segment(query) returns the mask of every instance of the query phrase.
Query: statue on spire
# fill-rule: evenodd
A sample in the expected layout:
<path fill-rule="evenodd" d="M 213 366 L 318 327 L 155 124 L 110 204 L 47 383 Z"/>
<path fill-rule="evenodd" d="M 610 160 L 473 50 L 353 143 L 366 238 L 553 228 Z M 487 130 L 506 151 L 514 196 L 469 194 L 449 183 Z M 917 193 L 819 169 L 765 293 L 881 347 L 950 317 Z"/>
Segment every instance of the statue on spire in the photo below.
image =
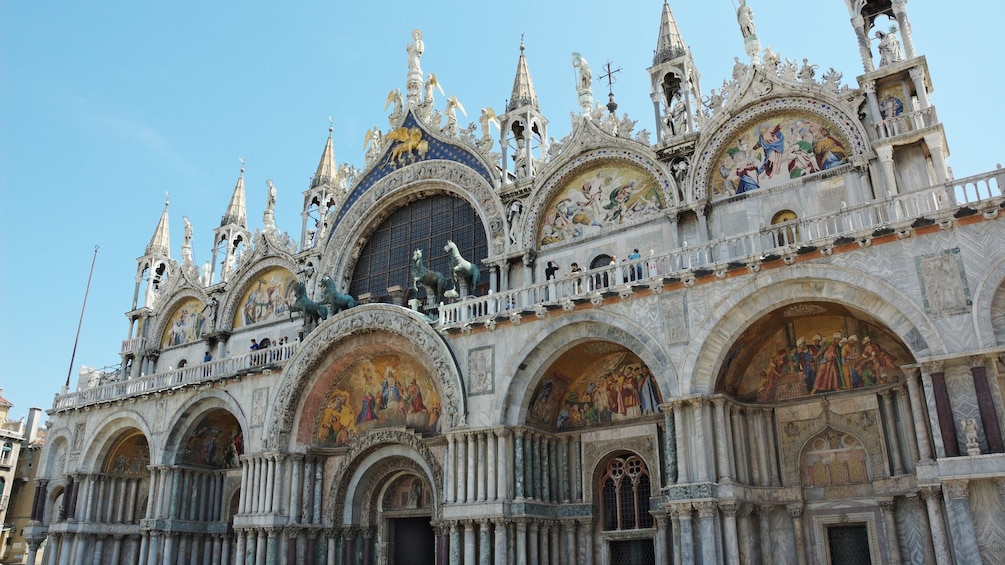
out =
<path fill-rule="evenodd" d="M 573 52 L 573 65 L 577 73 L 577 92 L 580 105 L 583 111 L 583 116 L 589 116 L 593 106 L 592 89 L 592 72 L 588 63 L 578 52 Z"/>
<path fill-rule="evenodd" d="M 756 28 L 754 22 L 754 14 L 751 8 L 746 4 L 746 0 L 741 0 L 737 9 L 737 19 L 744 42 L 746 53 L 750 56 L 752 64 L 757 65 L 760 63 L 759 55 L 760 49 L 760 44 L 756 32 Z"/>
<path fill-rule="evenodd" d="M 263 223 L 266 232 L 275 232 L 277 229 L 275 223 L 274 215 L 276 200 L 276 190 L 271 178 L 266 181 L 268 189 L 268 195 L 266 207 L 263 213 Z"/>
<path fill-rule="evenodd" d="M 406 78 L 406 99 L 408 107 L 414 108 L 420 104 L 420 93 L 423 83 L 423 73 L 420 64 L 420 60 L 424 50 L 424 44 L 422 40 L 422 32 L 418 29 L 413 29 L 412 34 L 413 42 L 405 46 L 408 56 L 408 72 Z"/>

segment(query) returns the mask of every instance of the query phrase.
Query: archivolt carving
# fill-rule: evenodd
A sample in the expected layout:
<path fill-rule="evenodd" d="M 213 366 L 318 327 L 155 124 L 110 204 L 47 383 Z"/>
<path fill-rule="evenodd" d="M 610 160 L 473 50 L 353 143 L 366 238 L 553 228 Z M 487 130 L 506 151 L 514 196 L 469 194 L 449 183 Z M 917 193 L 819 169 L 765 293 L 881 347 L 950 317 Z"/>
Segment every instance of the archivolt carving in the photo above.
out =
<path fill-rule="evenodd" d="M 321 272 L 331 274 L 336 281 L 350 272 L 360 251 L 370 235 L 391 212 L 408 201 L 434 194 L 447 194 L 459 197 L 469 202 L 482 219 L 492 254 L 497 255 L 504 252 L 503 211 L 502 203 L 486 179 L 473 170 L 463 165 L 448 161 L 424 161 L 395 170 L 374 184 L 365 194 L 360 196 L 337 221 L 336 227 L 329 237 L 321 263 Z"/>
<path fill-rule="evenodd" d="M 423 478 L 426 488 L 430 488 L 426 474 L 420 465 L 411 459 L 400 457 L 396 457 L 385 461 L 375 467 L 368 473 L 371 478 L 368 480 L 362 496 L 359 517 L 361 527 L 377 526 L 377 512 L 380 507 L 380 491 L 386 484 L 400 473 L 407 472 Z M 439 519 L 441 506 L 436 504 L 437 500 L 434 496 L 434 517 Z M 334 506 L 341 506 L 340 512 L 335 516 L 339 516 L 344 509 L 344 499 L 339 499 Z"/>
<path fill-rule="evenodd" d="M 348 310 L 322 323 L 297 350 L 285 367 L 278 388 L 278 395 L 268 419 L 266 445 L 268 449 L 278 449 L 289 441 L 299 401 L 316 368 L 333 345 L 351 336 L 374 332 L 385 332 L 402 336 L 427 353 L 432 370 L 431 377 L 439 391 L 442 403 L 443 431 L 465 424 L 465 413 L 463 391 L 459 371 L 443 339 L 431 329 L 428 322 L 409 310 L 390 305 L 372 304 Z M 370 437 L 374 431 L 363 437 Z"/>
<path fill-rule="evenodd" d="M 425 463 L 432 474 L 431 480 L 434 493 L 442 492 L 443 484 L 442 468 L 431 451 L 415 433 L 406 430 L 394 429 L 379 429 L 360 437 L 349 449 L 335 473 L 329 493 L 329 499 L 333 501 L 329 518 L 330 523 L 340 524 L 344 512 L 349 483 L 361 463 L 367 454 L 386 445 L 403 445 L 414 451 Z M 407 469 L 415 471 L 419 476 L 426 477 L 426 473 L 419 464 L 405 457 L 395 457 L 384 462 L 373 470 L 367 488 L 375 488 L 379 483 L 381 478 L 389 473 Z M 438 498 L 434 496 L 434 514 L 439 519 L 442 511 Z M 368 490 L 363 504 L 367 503 L 377 494 Z M 368 517 L 365 513 L 364 520 Z"/>
<path fill-rule="evenodd" d="M 222 310 L 217 319 L 217 329 L 227 331 L 232 330 L 235 311 L 248 286 L 252 284 L 261 273 L 275 267 L 284 268 L 295 274 L 298 270 L 294 262 L 282 257 L 270 257 L 254 263 L 254 270 L 247 271 L 227 285 L 227 291 Z"/>

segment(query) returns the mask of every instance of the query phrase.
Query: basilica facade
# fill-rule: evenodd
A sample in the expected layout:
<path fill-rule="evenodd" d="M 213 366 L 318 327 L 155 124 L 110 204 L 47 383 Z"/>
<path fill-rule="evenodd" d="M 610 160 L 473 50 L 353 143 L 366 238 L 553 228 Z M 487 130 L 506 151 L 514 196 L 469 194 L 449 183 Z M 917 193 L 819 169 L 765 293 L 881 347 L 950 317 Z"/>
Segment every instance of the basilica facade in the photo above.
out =
<path fill-rule="evenodd" d="M 617 115 L 613 96 L 594 100 L 594 74 L 585 58 L 574 55 L 579 105 L 567 137 L 549 137 L 522 45 L 505 111 L 482 108 L 477 123 L 459 125 L 457 98 L 436 99 L 435 74 L 422 71 L 422 31 L 412 33 L 405 84 L 388 95 L 388 125 L 370 130 L 362 168 L 335 162 L 330 135 L 304 199 L 299 240 L 275 226 L 273 184 L 260 228 L 248 228 L 243 169 L 213 240 L 213 260 L 195 265 L 188 222 L 179 259 L 171 258 L 167 205 L 137 266 L 136 287 L 118 371 L 86 373 L 77 389 L 56 396 L 25 539 L 45 564 L 370 564 L 875 563 L 998 563 L 1005 545 L 1005 409 L 1005 232 L 1001 169 L 955 180 L 947 167 L 948 143 L 932 102 L 928 65 L 913 43 L 905 0 L 847 0 L 864 70 L 854 83 L 762 48 L 751 9 L 741 0 L 737 17 L 747 56 L 719 89 L 702 90 L 698 69 L 667 4 L 653 13 L 652 119 Z M 875 31 L 892 21 L 900 31 Z"/>

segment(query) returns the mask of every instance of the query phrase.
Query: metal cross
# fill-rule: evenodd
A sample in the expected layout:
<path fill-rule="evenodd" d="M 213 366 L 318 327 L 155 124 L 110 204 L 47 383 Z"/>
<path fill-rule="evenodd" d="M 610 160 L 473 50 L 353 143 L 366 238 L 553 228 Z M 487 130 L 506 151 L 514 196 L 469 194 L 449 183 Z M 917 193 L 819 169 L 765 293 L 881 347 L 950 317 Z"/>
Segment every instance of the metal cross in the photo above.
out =
<path fill-rule="evenodd" d="M 601 80 L 606 79 L 608 83 L 609 94 L 613 94 L 612 86 L 616 81 L 615 74 L 621 72 L 621 68 L 612 69 L 612 63 L 608 58 L 603 67 L 605 72 L 599 76 L 597 80 Z"/>

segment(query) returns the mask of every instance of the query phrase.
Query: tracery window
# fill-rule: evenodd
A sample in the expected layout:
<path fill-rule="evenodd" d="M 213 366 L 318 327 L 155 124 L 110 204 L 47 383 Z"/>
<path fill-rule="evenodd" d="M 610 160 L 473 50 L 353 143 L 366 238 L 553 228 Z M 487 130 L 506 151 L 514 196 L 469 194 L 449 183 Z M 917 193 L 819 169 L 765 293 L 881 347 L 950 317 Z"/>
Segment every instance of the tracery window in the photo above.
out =
<path fill-rule="evenodd" d="M 606 464 L 601 479 L 601 519 L 604 531 L 641 529 L 653 527 L 653 518 L 648 510 L 651 491 L 650 477 L 644 461 L 636 455 L 627 454 L 612 459 Z"/>

